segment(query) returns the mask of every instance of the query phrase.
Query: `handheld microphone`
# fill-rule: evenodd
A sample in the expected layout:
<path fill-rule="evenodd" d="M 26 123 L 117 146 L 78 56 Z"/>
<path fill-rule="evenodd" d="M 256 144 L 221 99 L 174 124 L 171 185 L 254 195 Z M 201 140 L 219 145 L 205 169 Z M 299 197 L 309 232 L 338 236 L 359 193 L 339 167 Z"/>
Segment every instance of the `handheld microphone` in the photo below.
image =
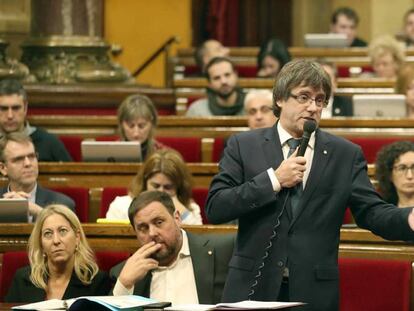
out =
<path fill-rule="evenodd" d="M 309 141 L 312 133 L 314 132 L 317 126 L 315 121 L 311 120 L 307 120 L 304 124 L 303 129 L 303 134 L 300 146 L 298 151 L 297 156 L 304 156 Z"/>

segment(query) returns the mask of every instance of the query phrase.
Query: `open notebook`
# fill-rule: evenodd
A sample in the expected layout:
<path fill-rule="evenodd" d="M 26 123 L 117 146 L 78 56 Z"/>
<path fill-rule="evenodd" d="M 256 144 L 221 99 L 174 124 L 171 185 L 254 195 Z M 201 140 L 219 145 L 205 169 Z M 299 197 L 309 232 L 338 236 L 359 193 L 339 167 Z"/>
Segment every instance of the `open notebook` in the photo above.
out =
<path fill-rule="evenodd" d="M 21 223 L 19 222 L 28 223 L 28 199 L 0 199 L 0 222 L 3 223 Z"/>
<path fill-rule="evenodd" d="M 381 118 L 388 117 L 405 118 L 407 114 L 406 108 L 405 95 L 399 94 L 379 94 L 361 95 L 357 94 L 353 96 L 353 106 L 354 116 L 361 117 Z"/>
<path fill-rule="evenodd" d="M 82 141 L 81 146 L 82 157 L 83 161 L 94 162 L 141 162 L 142 160 L 141 146 L 139 142 L 121 141 Z"/>
<path fill-rule="evenodd" d="M 349 44 L 347 40 L 347 36 L 345 34 L 325 33 L 307 33 L 309 34 L 305 34 L 304 38 L 305 46 L 308 47 L 320 47 L 318 48 L 325 47 L 338 48 L 347 47 Z"/>

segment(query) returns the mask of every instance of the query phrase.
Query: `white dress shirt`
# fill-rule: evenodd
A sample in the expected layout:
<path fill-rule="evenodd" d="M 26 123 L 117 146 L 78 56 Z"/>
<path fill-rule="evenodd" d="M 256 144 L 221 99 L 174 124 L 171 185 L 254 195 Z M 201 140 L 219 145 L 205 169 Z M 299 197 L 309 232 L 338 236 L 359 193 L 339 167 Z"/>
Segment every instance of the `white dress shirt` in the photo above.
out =
<path fill-rule="evenodd" d="M 304 174 L 303 183 L 303 187 L 305 187 L 312 163 L 314 151 L 315 141 L 315 131 L 311 136 L 304 156 L 306 160 L 306 169 Z M 284 158 L 286 159 L 289 151 L 289 147 L 287 143 L 288 140 L 293 137 L 282 127 L 280 122 L 278 122 L 277 127 L 278 132 Z M 278 181 L 273 168 L 269 168 L 267 171 L 273 187 L 274 192 L 278 192 L 282 189 L 279 181 Z"/>
<path fill-rule="evenodd" d="M 198 304 L 198 297 L 195 279 L 193 266 L 191 258 L 187 235 L 185 231 L 181 230 L 183 237 L 183 244 L 176 260 L 169 267 L 160 267 L 152 271 L 152 279 L 150 287 L 150 297 L 159 301 L 167 301 L 172 302 L 173 305 L 178 304 Z M 113 293 L 115 296 L 122 295 L 133 295 L 134 287 L 128 290 L 118 279 L 114 288 Z"/>

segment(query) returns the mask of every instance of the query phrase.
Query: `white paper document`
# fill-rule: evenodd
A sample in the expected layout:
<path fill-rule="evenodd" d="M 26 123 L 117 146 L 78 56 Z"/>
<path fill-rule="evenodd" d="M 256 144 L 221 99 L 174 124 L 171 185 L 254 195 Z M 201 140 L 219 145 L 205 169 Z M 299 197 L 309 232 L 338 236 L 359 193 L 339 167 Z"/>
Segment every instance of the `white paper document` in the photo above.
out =
<path fill-rule="evenodd" d="M 257 301 L 248 300 L 234 303 L 221 303 L 214 305 L 199 304 L 193 305 L 186 304 L 182 305 L 176 305 L 163 309 L 169 311 L 196 311 L 219 310 L 242 310 L 265 309 L 282 309 L 287 308 L 304 305 L 304 303 L 299 302 L 295 302 Z"/>

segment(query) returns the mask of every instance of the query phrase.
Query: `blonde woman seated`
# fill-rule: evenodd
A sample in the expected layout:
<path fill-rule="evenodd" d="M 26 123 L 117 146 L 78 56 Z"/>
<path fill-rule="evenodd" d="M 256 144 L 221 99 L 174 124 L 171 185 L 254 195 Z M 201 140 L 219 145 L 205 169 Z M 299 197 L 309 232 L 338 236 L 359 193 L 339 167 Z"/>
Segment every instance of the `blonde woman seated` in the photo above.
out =
<path fill-rule="evenodd" d="M 133 198 L 137 196 L 142 192 L 148 190 L 159 190 L 167 193 L 172 197 L 176 210 L 178 210 L 183 224 L 202 224 L 202 219 L 200 213 L 200 207 L 191 199 L 192 191 L 192 184 L 191 175 L 182 157 L 177 151 L 168 148 L 156 151 L 145 161 L 141 169 L 133 179 L 130 187 L 128 195 L 116 197 L 114 201 L 110 204 L 106 217 L 108 219 L 123 219 L 128 220 L 128 209 Z"/>
<path fill-rule="evenodd" d="M 385 35 L 377 38 L 372 41 L 369 46 L 368 53 L 371 60 L 372 66 L 374 70 L 374 77 L 377 77 L 391 79 L 397 78 L 398 73 L 400 69 L 404 63 L 405 59 L 405 55 L 403 46 L 395 39 L 389 35 Z"/>
<path fill-rule="evenodd" d="M 400 72 L 397 80 L 395 92 L 398 94 L 402 94 L 406 96 L 407 119 L 414 119 L 414 67 L 411 65 L 405 65 Z"/>
<path fill-rule="evenodd" d="M 29 239 L 28 249 L 30 265 L 17 270 L 11 286 L 5 299 L 6 302 L 33 302 L 51 299 L 68 299 L 88 295 L 108 295 L 110 288 L 110 280 L 106 273 L 99 271 L 92 251 L 88 244 L 84 233 L 77 217 L 73 212 L 63 205 L 49 205 L 40 212 Z"/>
<path fill-rule="evenodd" d="M 162 144 L 155 140 L 154 136 L 157 125 L 158 117 L 156 109 L 151 100 L 151 99 L 144 95 L 137 94 L 129 96 L 122 102 L 117 111 L 118 129 L 120 135 L 120 139 L 124 141 L 138 141 L 141 145 L 142 157 L 144 160 L 154 151 L 165 147 Z"/>

